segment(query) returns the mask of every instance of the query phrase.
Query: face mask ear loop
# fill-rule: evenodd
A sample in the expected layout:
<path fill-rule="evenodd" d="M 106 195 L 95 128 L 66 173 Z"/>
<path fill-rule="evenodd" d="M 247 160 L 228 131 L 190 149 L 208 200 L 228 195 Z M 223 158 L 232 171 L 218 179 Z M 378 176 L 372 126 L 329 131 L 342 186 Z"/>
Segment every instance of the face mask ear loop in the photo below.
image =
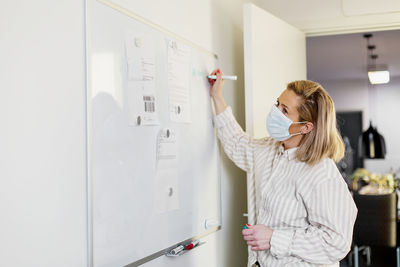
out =
<path fill-rule="evenodd" d="M 289 136 L 293 137 L 294 136 L 304 134 L 301 132 L 297 132 L 299 133 L 292 134 Z"/>

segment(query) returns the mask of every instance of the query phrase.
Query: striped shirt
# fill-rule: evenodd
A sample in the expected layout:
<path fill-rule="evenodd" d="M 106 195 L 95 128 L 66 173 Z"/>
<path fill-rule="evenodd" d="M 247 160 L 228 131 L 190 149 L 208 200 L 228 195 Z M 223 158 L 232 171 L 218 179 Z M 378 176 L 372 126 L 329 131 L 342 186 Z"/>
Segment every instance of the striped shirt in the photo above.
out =
<path fill-rule="evenodd" d="M 338 262 L 347 255 L 351 246 L 353 228 L 357 213 L 357 209 L 345 182 L 332 159 L 326 158 L 313 166 L 295 159 L 296 148 L 284 150 L 281 144 L 270 137 L 259 139 L 253 139 L 246 134 L 235 119 L 229 106 L 225 111 L 215 116 L 214 120 L 218 136 L 227 155 L 237 166 L 247 172 L 251 184 L 248 185 L 249 223 L 266 225 L 274 230 L 270 241 L 271 249 L 257 252 L 249 250 L 249 267 L 258 261 L 262 267 L 294 266 L 299 267 L 322 266 L 332 264 L 338 267 Z"/>

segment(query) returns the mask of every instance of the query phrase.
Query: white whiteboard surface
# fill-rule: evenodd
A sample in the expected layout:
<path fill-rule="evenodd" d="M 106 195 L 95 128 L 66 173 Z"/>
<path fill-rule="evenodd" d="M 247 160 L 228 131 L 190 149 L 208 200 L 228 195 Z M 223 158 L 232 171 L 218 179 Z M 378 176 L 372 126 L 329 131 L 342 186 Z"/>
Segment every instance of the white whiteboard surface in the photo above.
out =
<path fill-rule="evenodd" d="M 218 230 L 221 222 L 219 149 L 212 121 L 213 115 L 206 75 L 217 66 L 216 58 L 213 54 L 200 49 L 194 45 L 118 10 L 95 0 L 89 0 L 88 5 L 88 118 L 90 201 L 89 209 L 91 241 L 91 266 L 99 267 L 128 265 L 191 238 Z M 126 33 L 133 33 L 150 38 L 154 42 L 155 58 L 155 66 L 156 110 L 158 111 L 159 125 L 143 126 L 132 125 L 129 119 L 128 96 L 128 75 L 125 44 Z M 189 93 L 191 108 L 191 123 L 178 123 L 170 121 L 169 108 L 167 45 L 170 40 L 185 43 L 190 48 Z M 170 180 L 161 181 L 174 188 L 174 196 L 177 200 L 177 207 L 170 210 L 160 211 L 157 206 L 161 188 L 156 166 L 157 138 L 161 129 L 169 129 L 176 134 L 177 154 L 177 165 L 173 179 L 177 185 L 169 185 Z M 205 224 L 206 220 L 216 220 L 218 224 L 206 229 Z"/>

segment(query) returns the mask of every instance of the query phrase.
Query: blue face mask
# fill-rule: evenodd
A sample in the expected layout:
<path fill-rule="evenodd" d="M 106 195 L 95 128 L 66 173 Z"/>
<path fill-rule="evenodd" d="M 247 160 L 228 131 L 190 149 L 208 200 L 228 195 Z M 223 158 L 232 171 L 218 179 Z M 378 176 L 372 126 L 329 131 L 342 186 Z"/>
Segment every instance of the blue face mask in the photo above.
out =
<path fill-rule="evenodd" d="M 267 129 L 271 137 L 279 141 L 284 141 L 288 139 L 293 136 L 301 134 L 301 132 L 293 134 L 289 134 L 289 128 L 291 124 L 299 124 L 308 123 L 306 122 L 294 122 L 284 115 L 276 106 L 277 105 L 273 105 L 267 117 L 266 123 Z"/>

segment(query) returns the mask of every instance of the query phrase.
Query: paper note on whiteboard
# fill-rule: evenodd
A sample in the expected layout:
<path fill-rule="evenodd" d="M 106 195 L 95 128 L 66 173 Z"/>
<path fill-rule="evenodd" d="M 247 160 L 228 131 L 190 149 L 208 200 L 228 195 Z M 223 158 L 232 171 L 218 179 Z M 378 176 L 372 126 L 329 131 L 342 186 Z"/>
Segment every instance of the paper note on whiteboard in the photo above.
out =
<path fill-rule="evenodd" d="M 141 36 L 130 32 L 125 34 L 125 42 L 126 54 L 128 70 L 128 81 L 150 81 L 155 79 L 155 52 L 154 43 L 153 39 L 148 36 Z"/>
<path fill-rule="evenodd" d="M 169 101 L 170 117 L 171 121 L 185 123 L 191 123 L 191 109 L 189 92 L 190 80 L 190 48 L 184 44 L 170 40 L 168 42 L 168 79 Z"/>
<path fill-rule="evenodd" d="M 157 170 L 164 169 L 177 169 L 177 137 L 175 131 L 171 129 L 168 128 L 160 130 L 157 139 L 157 151 L 156 155 L 157 159 Z"/>
<path fill-rule="evenodd" d="M 177 169 L 165 169 L 163 170 L 158 170 L 156 178 L 156 201 L 155 199 L 157 213 L 162 213 L 174 210 L 179 208 L 179 199 L 178 188 Z"/>
<path fill-rule="evenodd" d="M 156 98 L 155 85 L 154 81 L 140 81 L 135 82 L 128 82 L 127 89 L 127 100 L 129 119 L 129 125 L 132 126 L 159 125 L 159 120 L 157 111 L 156 106 Z"/>
<path fill-rule="evenodd" d="M 157 159 L 156 173 L 156 202 L 157 212 L 161 213 L 177 209 L 179 208 L 178 193 L 177 164 L 177 136 L 174 130 L 169 128 L 160 130 L 157 139 L 157 151 L 156 155 Z"/>

